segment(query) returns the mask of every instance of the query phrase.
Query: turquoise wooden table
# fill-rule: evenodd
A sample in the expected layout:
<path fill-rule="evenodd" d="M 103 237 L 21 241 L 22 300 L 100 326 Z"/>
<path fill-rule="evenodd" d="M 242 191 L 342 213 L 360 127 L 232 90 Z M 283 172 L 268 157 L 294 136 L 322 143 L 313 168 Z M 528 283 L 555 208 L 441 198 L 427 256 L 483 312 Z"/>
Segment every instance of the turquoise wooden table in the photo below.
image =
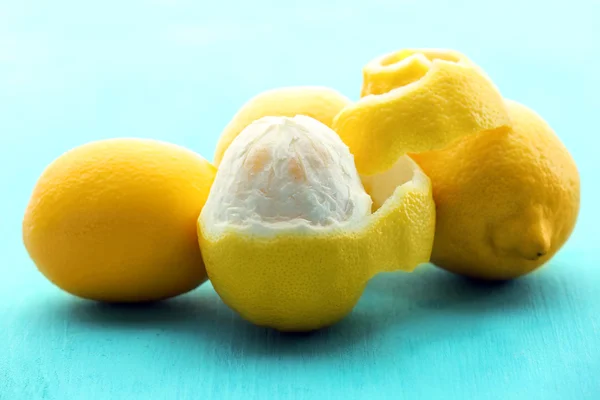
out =
<path fill-rule="evenodd" d="M 103 2 L 5 0 L 0 2 L 0 254 L 0 400 L 58 399 L 273 399 L 277 398 L 336 399 L 600 399 L 600 257 L 598 253 L 598 115 L 600 111 L 599 2 L 574 0 L 557 7 L 546 1 L 461 2 L 383 1 L 306 1 L 288 6 L 277 0 L 199 2 L 190 0 L 107 1 Z M 332 328 L 307 335 L 284 335 L 247 324 L 223 305 L 209 284 L 179 299 L 149 306 L 111 306 L 78 300 L 53 287 L 36 271 L 21 243 L 21 219 L 31 190 L 43 167 L 67 149 L 95 139 L 129 136 L 163 139 L 192 148 L 210 159 L 219 132 L 245 100 L 262 90 L 283 85 L 328 85 L 357 99 L 362 65 L 376 55 L 402 47 L 450 47 L 464 52 L 488 71 L 506 97 L 528 104 L 548 120 L 571 151 L 581 171 L 582 207 L 578 225 L 570 241 L 547 267 L 520 280 L 504 284 L 475 284 L 426 265 L 413 274 L 386 274 L 373 279 L 353 314 Z"/>

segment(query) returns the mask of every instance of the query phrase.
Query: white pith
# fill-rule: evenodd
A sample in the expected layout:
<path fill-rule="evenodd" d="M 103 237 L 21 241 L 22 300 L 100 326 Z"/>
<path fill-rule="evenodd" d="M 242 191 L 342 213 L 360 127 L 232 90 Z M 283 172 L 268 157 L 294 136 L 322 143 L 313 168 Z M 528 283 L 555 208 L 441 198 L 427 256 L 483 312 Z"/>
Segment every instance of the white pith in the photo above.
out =
<path fill-rule="evenodd" d="M 386 171 L 370 176 L 361 176 L 362 181 L 366 190 L 371 196 L 373 203 L 373 209 L 376 210 L 382 206 L 388 198 L 392 196 L 396 188 L 415 179 L 415 162 L 409 156 L 405 155 L 398 158 L 394 165 Z"/>
<path fill-rule="evenodd" d="M 371 212 L 372 201 L 364 189 L 348 148 L 334 131 L 318 121 L 308 117 L 299 115 L 294 117 L 264 117 L 247 126 L 235 139 L 225 153 L 209 195 L 200 217 L 203 228 L 211 234 L 218 234 L 229 228 L 246 230 L 254 234 L 267 234 L 286 230 L 299 231 L 306 230 L 310 231 L 342 227 L 346 228 L 360 225 Z"/>

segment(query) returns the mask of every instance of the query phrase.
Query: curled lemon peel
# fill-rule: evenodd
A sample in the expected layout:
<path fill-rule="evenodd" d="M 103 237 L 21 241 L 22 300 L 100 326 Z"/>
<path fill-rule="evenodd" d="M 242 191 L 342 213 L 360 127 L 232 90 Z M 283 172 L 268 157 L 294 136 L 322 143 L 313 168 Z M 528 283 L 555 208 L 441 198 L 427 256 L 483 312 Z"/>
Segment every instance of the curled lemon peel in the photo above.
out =
<path fill-rule="evenodd" d="M 332 127 L 349 147 L 355 158 L 357 169 L 361 175 L 373 175 L 384 172 L 393 166 L 401 155 L 417 153 L 443 148 L 462 136 L 510 127 L 510 119 L 501 94 L 491 80 L 478 66 L 458 52 L 447 50 L 419 50 L 405 49 L 379 57 L 368 63 L 363 70 L 362 99 L 345 107 L 334 119 Z"/>
<path fill-rule="evenodd" d="M 420 50 L 404 49 L 396 52 L 383 55 L 367 63 L 363 69 L 363 86 L 361 90 L 361 96 L 384 94 L 396 88 L 402 87 L 421 79 L 431 68 L 433 62 L 437 60 L 472 65 L 471 61 L 458 52 L 447 50 Z"/>

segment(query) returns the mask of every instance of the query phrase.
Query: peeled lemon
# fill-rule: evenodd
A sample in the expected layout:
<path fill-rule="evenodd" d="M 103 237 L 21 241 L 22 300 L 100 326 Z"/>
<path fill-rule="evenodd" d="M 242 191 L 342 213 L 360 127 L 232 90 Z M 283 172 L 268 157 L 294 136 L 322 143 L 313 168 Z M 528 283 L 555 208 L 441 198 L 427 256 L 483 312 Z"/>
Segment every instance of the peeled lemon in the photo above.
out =
<path fill-rule="evenodd" d="M 247 126 L 233 141 L 225 153 L 206 203 L 198 221 L 199 240 L 209 277 L 214 287 L 224 302 L 252 323 L 285 331 L 304 331 L 317 329 L 337 322 L 350 312 L 358 300 L 368 280 L 378 272 L 398 270 L 408 271 L 429 260 L 434 233 L 435 211 L 429 179 L 409 157 L 404 158 L 403 179 L 376 213 L 371 214 L 372 201 L 364 190 L 348 148 L 330 128 L 314 119 L 304 116 L 294 117 L 264 117 Z"/>
<path fill-rule="evenodd" d="M 57 158 L 45 169 L 34 188 L 23 221 L 23 240 L 28 253 L 39 269 L 50 281 L 71 294 L 88 299 L 115 302 L 133 302 L 158 300 L 182 294 L 198 286 L 206 280 L 206 274 L 196 236 L 196 221 L 205 202 L 216 171 L 208 161 L 193 152 L 178 146 L 152 140 L 134 139 L 113 139 L 89 143 L 71 150 Z"/>
<path fill-rule="evenodd" d="M 501 280 L 515 278 L 535 270 L 550 260 L 565 243 L 575 227 L 580 205 L 580 180 L 576 164 L 568 151 L 549 125 L 534 111 L 514 101 L 506 101 L 513 125 L 512 130 L 468 136 L 449 148 L 412 156 L 432 179 L 437 211 L 437 226 L 432 261 L 444 269 L 470 277 Z"/>
<path fill-rule="evenodd" d="M 264 91 L 247 101 L 236 114 L 222 132 L 215 151 L 214 160 L 216 167 L 220 164 L 224 153 L 236 136 L 247 126 L 256 120 L 266 116 L 282 116 L 293 117 L 297 115 L 303 115 L 311 117 L 330 127 L 333 120 L 342 108 L 350 104 L 350 100 L 338 92 L 330 88 L 318 86 L 291 86 Z"/>
<path fill-rule="evenodd" d="M 405 49 L 376 58 L 364 67 L 362 96 L 359 101 L 344 108 L 335 118 L 332 126 L 354 154 L 358 171 L 362 176 L 371 177 L 391 170 L 400 157 L 410 152 L 416 153 L 442 148 L 463 136 L 485 131 L 504 129 L 510 126 L 510 120 L 502 96 L 490 79 L 481 69 L 461 53 L 449 50 L 421 49 Z M 379 185 L 368 178 L 364 186 Z M 376 207 L 382 204 L 376 195 L 374 199 Z"/>

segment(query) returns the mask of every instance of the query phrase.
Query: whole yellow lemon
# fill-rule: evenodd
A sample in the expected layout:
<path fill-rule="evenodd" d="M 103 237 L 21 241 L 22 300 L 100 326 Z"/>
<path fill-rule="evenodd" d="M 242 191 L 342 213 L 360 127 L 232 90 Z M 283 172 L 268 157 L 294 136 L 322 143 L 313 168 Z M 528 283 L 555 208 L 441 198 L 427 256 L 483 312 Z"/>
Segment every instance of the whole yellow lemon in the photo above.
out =
<path fill-rule="evenodd" d="M 258 94 L 246 102 L 235 115 L 222 132 L 215 151 L 214 160 L 215 165 L 219 166 L 225 152 L 231 143 L 244 128 L 256 120 L 268 116 L 276 116 L 293 117 L 297 115 L 304 115 L 312 118 L 330 127 L 335 116 L 339 113 L 341 109 L 350 104 L 350 100 L 338 92 L 330 88 L 318 86 L 292 86 L 268 90 Z"/>
<path fill-rule="evenodd" d="M 432 179 L 434 197 L 437 210 L 437 220 L 432 262 L 440 267 L 455 273 L 477 278 L 504 280 L 521 276 L 535 270 L 552 258 L 568 239 L 575 226 L 580 204 L 580 180 L 575 162 L 550 126 L 534 111 L 514 101 L 506 101 L 513 125 L 512 129 L 487 132 L 462 138 L 458 143 L 446 149 L 411 156 Z"/>
<path fill-rule="evenodd" d="M 197 240 L 196 221 L 207 198 L 216 170 L 208 161 L 190 150 L 174 145 L 152 140 L 123 138 L 93 142 L 73 149 L 60 156 L 45 169 L 34 188 L 23 221 L 23 240 L 28 253 L 41 272 L 52 282 L 67 292 L 83 298 L 113 302 L 130 302 L 158 300 L 178 295 L 195 288 L 206 280 L 206 274 Z"/>

